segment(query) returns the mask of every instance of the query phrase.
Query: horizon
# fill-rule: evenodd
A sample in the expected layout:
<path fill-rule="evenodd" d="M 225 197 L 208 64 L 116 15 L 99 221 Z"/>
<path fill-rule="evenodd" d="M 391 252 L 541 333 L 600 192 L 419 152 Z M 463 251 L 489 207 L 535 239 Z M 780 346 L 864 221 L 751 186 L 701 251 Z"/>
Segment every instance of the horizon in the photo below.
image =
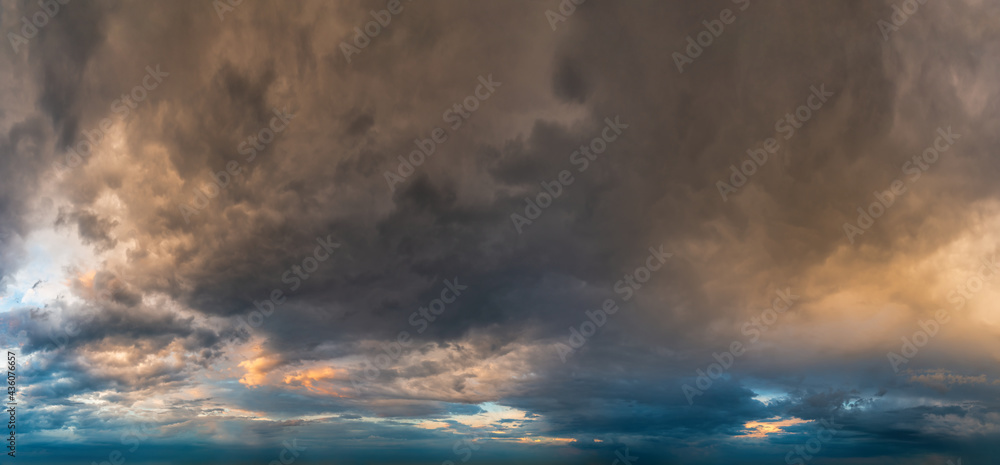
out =
<path fill-rule="evenodd" d="M 1000 11 L 982 0 L 793 3 L 770 0 L 650 1 L 563 0 L 492 2 L 383 0 L 247 1 L 3 0 L 0 17 L 0 173 L 0 344 L 8 353 L 7 448 L 0 465 L 341 464 L 598 464 L 977 465 L 1000 457 L 1000 314 L 997 310 L 1000 233 L 999 135 Z"/>

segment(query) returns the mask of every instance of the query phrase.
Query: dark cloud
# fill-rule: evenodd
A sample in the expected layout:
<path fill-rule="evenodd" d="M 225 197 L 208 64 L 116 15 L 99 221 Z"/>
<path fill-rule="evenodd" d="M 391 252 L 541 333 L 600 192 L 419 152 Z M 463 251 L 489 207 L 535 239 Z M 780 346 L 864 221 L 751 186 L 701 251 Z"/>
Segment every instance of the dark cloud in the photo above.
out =
<path fill-rule="evenodd" d="M 336 455 L 349 463 L 454 460 L 454 440 L 490 429 L 477 462 L 610 463 L 617 447 L 632 446 L 644 463 L 774 463 L 816 431 L 818 420 L 834 417 L 845 426 L 815 463 L 874 463 L 891 458 L 929 462 L 948 457 L 986 457 L 997 432 L 996 334 L 982 295 L 898 374 L 885 357 L 950 295 L 993 249 L 997 164 L 992 154 L 997 88 L 989 78 L 1000 67 L 991 30 L 998 17 L 973 0 L 946 6 L 926 3 L 884 41 L 877 22 L 894 14 L 888 1 L 787 5 L 769 1 L 624 5 L 590 0 L 551 29 L 545 12 L 560 4 L 407 2 L 348 62 L 343 51 L 386 5 L 355 2 L 247 3 L 219 15 L 212 2 L 67 4 L 21 53 L 2 52 L 0 142 L 0 284 L 7 333 L 38 372 L 28 392 L 42 408 L 25 414 L 59 462 L 61 427 L 113 448 L 125 415 L 157 410 L 156 437 L 129 461 L 153 461 L 164 445 L 199 439 L 180 460 L 259 459 L 280 453 L 255 449 L 296 435 L 309 442 L 313 461 Z M 934 144 L 939 128 L 950 128 L 962 136 L 852 244 L 842 227 L 905 173 L 904 164 Z M 682 394 L 735 340 L 747 349 L 692 405 Z M 728 7 L 737 17 L 679 73 L 674 59 Z M 718 189 L 769 137 L 780 147 L 725 199 Z M 752 342 L 747 330 L 786 288 L 802 297 Z M 608 298 L 620 308 L 568 355 L 560 351 Z M 143 84 L 150 65 L 169 74 L 123 117 L 116 109 L 124 96 Z M 67 150 L 97 130 L 105 134 L 79 166 L 57 169 Z M 652 247 L 674 254 L 641 285 L 622 292 L 643 270 Z M 787 122 L 819 89 L 833 93 L 803 121 Z M 23 1 L 3 13 L 4 32 L 37 7 Z M 792 420 L 777 433 L 755 438 L 748 423 Z M 448 281 L 469 288 L 429 316 Z M 536 218 L 525 209 L 548 189 L 552 198 Z M 319 259 L 325 240 L 341 244 L 327 259 Z M 447 138 L 425 152 L 438 127 Z M 552 190 L 564 169 L 574 181 Z M 532 217 L 520 232 L 511 214 Z M 394 352 L 401 331 L 413 342 Z M 501 83 L 483 98 L 484 79 Z M 624 124 L 612 141 L 608 120 Z"/>

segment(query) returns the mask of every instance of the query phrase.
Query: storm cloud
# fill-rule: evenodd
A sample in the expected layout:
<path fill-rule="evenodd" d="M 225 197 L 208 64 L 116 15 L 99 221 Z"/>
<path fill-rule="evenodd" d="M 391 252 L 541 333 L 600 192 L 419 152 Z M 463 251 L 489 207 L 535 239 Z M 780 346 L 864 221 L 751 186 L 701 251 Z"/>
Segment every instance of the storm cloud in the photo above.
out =
<path fill-rule="evenodd" d="M 766 0 L 697 2 L 523 1 L 497 3 L 432 1 L 168 2 L 32 2 L 2 1 L 0 29 L 13 45 L 0 50 L 0 338 L 21 364 L 18 459 L 33 463 L 101 462 L 119 448 L 130 463 L 264 463 L 299 441 L 303 463 L 509 463 L 611 463 L 627 452 L 644 463 L 907 463 L 986 462 L 996 455 L 1000 416 L 1000 318 L 994 308 L 1000 221 L 997 145 L 1000 51 L 998 13 L 983 1 L 785 3 Z M 832 423 L 837 427 L 816 453 L 809 442 Z M 44 7 L 46 24 L 25 29 Z"/>

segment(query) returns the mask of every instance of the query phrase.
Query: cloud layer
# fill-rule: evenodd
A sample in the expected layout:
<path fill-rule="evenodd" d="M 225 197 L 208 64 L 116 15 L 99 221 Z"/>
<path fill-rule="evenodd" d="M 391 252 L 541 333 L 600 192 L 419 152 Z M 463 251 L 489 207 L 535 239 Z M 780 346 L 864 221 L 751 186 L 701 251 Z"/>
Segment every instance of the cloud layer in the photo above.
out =
<path fill-rule="evenodd" d="M 99 462 L 118 448 L 134 464 L 272 461 L 295 438 L 309 460 L 354 463 L 506 462 L 605 463 L 627 450 L 644 463 L 778 463 L 833 422 L 838 426 L 812 463 L 982 463 L 997 454 L 1000 320 L 992 304 L 1000 211 L 996 156 L 1000 16 L 981 0 L 921 4 L 849 1 L 807 5 L 758 0 L 703 2 L 468 3 L 390 2 L 143 2 L 68 2 L 25 42 L 0 50 L 0 254 L 2 338 L 24 366 L 21 450 L 28 463 Z M 36 2 L 3 1 L 1 31 L 22 34 L 22 19 L 42 10 Z M 120 437 L 143 424 L 135 450 Z"/>

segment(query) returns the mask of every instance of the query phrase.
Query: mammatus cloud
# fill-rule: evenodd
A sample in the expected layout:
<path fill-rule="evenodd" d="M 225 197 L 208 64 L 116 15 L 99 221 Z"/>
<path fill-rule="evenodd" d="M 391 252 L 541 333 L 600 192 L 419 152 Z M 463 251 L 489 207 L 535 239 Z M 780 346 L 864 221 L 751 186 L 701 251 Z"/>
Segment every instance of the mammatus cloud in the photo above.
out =
<path fill-rule="evenodd" d="M 594 0 L 490 4 L 443 2 L 38 2 L 0 1 L 0 28 L 10 44 L 0 52 L 0 336 L 18 364 L 17 460 L 51 464 L 124 459 L 134 463 L 342 461 L 348 463 L 510 462 L 559 463 L 905 463 L 988 462 L 996 453 L 1000 348 L 993 279 L 1000 213 L 996 184 L 997 14 L 983 2 L 846 2 L 795 5 L 762 0 L 618 3 Z"/>

